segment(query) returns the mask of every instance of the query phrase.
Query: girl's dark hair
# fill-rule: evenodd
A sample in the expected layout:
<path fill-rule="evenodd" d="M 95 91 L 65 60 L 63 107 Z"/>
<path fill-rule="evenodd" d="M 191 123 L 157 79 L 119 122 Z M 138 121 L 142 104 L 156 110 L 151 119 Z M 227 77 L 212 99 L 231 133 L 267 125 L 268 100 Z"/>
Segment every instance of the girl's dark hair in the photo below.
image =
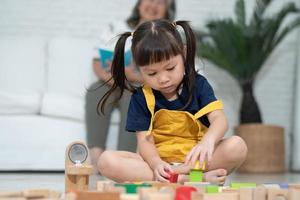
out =
<path fill-rule="evenodd" d="M 167 20 L 155 20 L 146 22 L 138 26 L 136 30 L 133 32 L 131 49 L 134 61 L 137 66 L 142 67 L 151 64 L 167 60 L 175 56 L 180 55 L 184 58 L 185 74 L 183 82 L 188 89 L 188 97 L 185 106 L 181 109 L 185 109 L 191 102 L 195 83 L 196 72 L 195 67 L 195 50 L 196 48 L 195 37 L 192 30 L 187 21 L 179 21 L 172 23 Z M 120 89 L 120 94 L 115 100 L 115 102 L 121 98 L 125 89 L 133 92 L 135 89 L 126 78 L 124 64 L 124 49 L 126 40 L 131 34 L 131 32 L 126 32 L 121 34 L 116 44 L 112 64 L 112 78 L 114 82 L 112 86 L 104 96 L 103 96 L 98 104 L 101 108 L 101 112 L 103 113 L 105 104 L 110 95 L 117 89 Z M 186 43 L 186 49 L 179 32 L 176 28 L 176 24 L 182 27 L 185 33 Z"/>
<path fill-rule="evenodd" d="M 138 24 L 140 20 L 140 15 L 139 10 L 138 8 L 142 0 L 138 0 L 132 11 L 131 15 L 129 17 L 126 21 L 128 25 L 131 29 L 134 29 Z M 166 15 L 164 19 L 166 19 L 172 21 L 175 19 L 176 9 L 176 5 L 175 0 L 166 0 L 167 6 Z"/>

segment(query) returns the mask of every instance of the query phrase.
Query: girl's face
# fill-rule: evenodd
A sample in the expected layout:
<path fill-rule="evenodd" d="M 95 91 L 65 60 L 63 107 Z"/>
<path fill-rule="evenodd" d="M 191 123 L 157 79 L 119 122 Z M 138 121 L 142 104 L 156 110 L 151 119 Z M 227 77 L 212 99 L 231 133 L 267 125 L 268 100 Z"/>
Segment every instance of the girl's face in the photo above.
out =
<path fill-rule="evenodd" d="M 166 16 L 167 4 L 167 0 L 141 0 L 140 4 L 138 8 L 140 15 L 141 21 L 148 21 L 152 20 L 161 19 L 165 17 Z"/>
<path fill-rule="evenodd" d="M 144 82 L 152 88 L 161 92 L 167 99 L 171 99 L 175 97 L 177 93 L 176 90 L 179 85 L 182 81 L 184 74 L 185 69 L 182 55 L 179 54 L 179 55 L 172 57 L 168 60 L 140 67 L 141 74 L 144 80 Z"/>

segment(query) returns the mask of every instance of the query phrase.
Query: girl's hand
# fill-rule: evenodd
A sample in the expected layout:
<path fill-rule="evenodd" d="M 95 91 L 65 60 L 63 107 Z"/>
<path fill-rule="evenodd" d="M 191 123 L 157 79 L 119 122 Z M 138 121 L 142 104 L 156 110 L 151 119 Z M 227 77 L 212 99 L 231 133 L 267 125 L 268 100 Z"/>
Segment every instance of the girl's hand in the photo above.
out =
<path fill-rule="evenodd" d="M 195 165 L 195 163 L 198 158 L 199 160 L 199 165 L 200 167 L 203 166 L 205 160 L 207 164 L 208 165 L 209 165 L 211 161 L 215 146 L 215 139 L 207 134 L 203 137 L 203 138 L 189 153 L 186 158 L 185 163 L 188 164 L 188 163 L 192 165 L 192 169 Z"/>
<path fill-rule="evenodd" d="M 163 161 L 161 163 L 157 164 L 153 171 L 154 171 L 154 180 L 156 181 L 165 182 L 169 182 L 168 178 L 171 176 L 168 174 L 173 172 L 173 171 L 170 165 L 167 163 Z"/>

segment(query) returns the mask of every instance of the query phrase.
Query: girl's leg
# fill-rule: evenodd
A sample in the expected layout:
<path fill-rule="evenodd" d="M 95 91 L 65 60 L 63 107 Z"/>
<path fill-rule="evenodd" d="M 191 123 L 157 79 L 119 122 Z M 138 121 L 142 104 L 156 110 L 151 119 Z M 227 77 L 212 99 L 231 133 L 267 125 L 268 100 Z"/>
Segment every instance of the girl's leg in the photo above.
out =
<path fill-rule="evenodd" d="M 247 154 L 247 147 L 243 139 L 238 136 L 231 136 L 231 137 L 221 140 L 218 145 L 217 143 L 210 165 L 208 167 L 208 171 L 221 168 L 226 170 L 228 174 L 229 174 L 236 169 L 243 163 L 246 158 Z"/>
<path fill-rule="evenodd" d="M 149 166 L 142 158 L 139 154 L 130 152 L 122 151 L 104 151 L 101 155 L 98 161 L 98 168 L 101 174 L 104 176 L 117 182 L 132 181 L 153 181 L 153 172 Z"/>
<path fill-rule="evenodd" d="M 221 140 L 219 144 L 217 145 L 212 158 L 210 165 L 209 165 L 207 170 L 204 174 L 204 179 L 209 182 L 219 183 L 220 184 L 224 184 L 227 175 L 234 171 L 236 169 L 243 163 L 246 158 L 247 154 L 247 147 L 245 143 L 240 137 L 236 136 L 234 136 Z"/>
<path fill-rule="evenodd" d="M 240 137 L 236 136 L 234 136 L 221 140 L 216 146 L 215 150 L 213 154 L 212 160 L 205 173 L 204 174 L 204 181 L 213 183 L 224 184 L 227 175 L 240 166 L 244 161 L 246 157 L 247 153 L 247 147 L 244 141 Z M 188 165 L 181 165 L 175 170 L 182 174 L 188 174 L 192 167 Z M 189 181 L 187 175 L 183 175 L 180 177 L 180 181 L 183 182 Z"/>

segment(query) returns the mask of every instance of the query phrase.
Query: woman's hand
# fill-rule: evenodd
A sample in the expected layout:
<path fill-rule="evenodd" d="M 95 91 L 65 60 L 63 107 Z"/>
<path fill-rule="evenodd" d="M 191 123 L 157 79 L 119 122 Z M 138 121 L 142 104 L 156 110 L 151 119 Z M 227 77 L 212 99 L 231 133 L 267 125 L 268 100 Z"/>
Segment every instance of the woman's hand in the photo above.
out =
<path fill-rule="evenodd" d="M 186 158 L 185 163 L 188 164 L 188 163 L 192 165 L 194 168 L 196 160 L 199 159 L 199 165 L 201 168 L 206 160 L 207 165 L 209 165 L 211 161 L 213 152 L 214 152 L 215 144 L 216 140 L 207 133 L 199 143 L 195 146 L 193 148 L 189 153 Z"/>
<path fill-rule="evenodd" d="M 107 67 L 105 68 L 102 67 L 100 60 L 96 58 L 96 59 L 93 60 L 93 68 L 95 73 L 99 79 L 103 81 L 109 83 L 107 84 L 111 85 L 113 84 L 113 80 L 110 78 L 112 77 L 111 74 L 111 62 L 109 62 L 107 63 Z M 111 80 L 108 82 L 106 81 Z"/>
<path fill-rule="evenodd" d="M 158 163 L 153 170 L 154 174 L 154 180 L 156 181 L 165 182 L 169 182 L 168 178 L 170 177 L 169 173 L 173 173 L 173 171 L 170 165 L 167 163 L 163 161 L 159 163 Z"/>

